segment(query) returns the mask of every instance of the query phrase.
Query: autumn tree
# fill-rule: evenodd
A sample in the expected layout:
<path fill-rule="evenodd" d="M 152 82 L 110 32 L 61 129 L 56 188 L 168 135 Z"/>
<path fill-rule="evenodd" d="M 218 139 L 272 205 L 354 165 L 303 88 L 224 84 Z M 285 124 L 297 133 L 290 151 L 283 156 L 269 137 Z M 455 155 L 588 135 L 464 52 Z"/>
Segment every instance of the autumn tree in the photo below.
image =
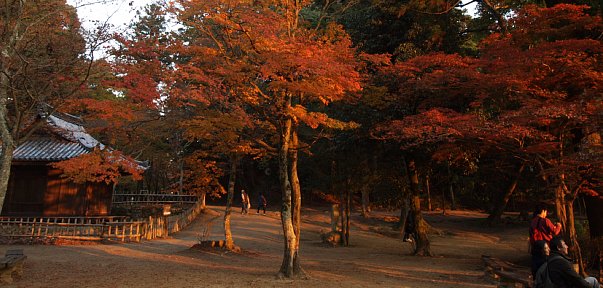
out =
<path fill-rule="evenodd" d="M 55 0 L 38 2 L 24 1 L 6 1 L 0 4 L 0 51 L 0 135 L 2 144 L 0 175 L 0 204 L 4 200 L 10 173 L 13 150 L 46 121 L 46 117 L 56 109 L 60 109 L 66 99 L 80 97 L 85 90 L 85 83 L 90 73 L 91 58 L 86 59 L 86 42 L 80 31 L 80 24 L 74 7 L 67 5 L 65 1 Z M 49 113 L 40 113 L 41 106 L 51 107 Z"/>
<path fill-rule="evenodd" d="M 557 186 L 558 215 L 566 224 L 569 239 L 574 239 L 571 202 L 584 184 L 580 177 L 569 180 L 568 173 L 585 164 L 566 161 L 582 137 L 598 132 L 592 126 L 601 108 L 595 92 L 601 80 L 599 76 L 600 40 L 595 40 L 601 28 L 601 19 L 584 13 L 585 6 L 559 5 L 546 9 L 529 6 L 520 11 L 516 17 L 511 19 L 514 29 L 507 34 L 495 34 L 483 41 L 479 59 L 462 58 L 452 55 L 435 55 L 415 58 L 400 64 L 399 68 L 388 73 L 395 81 L 391 89 L 398 89 L 399 96 L 419 100 L 409 114 L 398 122 L 394 121 L 380 128 L 382 136 L 418 146 L 430 143 L 439 145 L 453 143 L 471 149 L 470 143 L 479 143 L 477 149 L 483 155 L 503 153 L 510 159 L 516 159 L 513 164 L 517 169 L 515 180 L 511 181 L 499 207 L 493 212 L 499 217 L 517 185 L 517 179 L 523 172 L 525 166 L 542 167 L 542 175 L 551 175 L 549 183 Z"/>
<path fill-rule="evenodd" d="M 210 73 L 219 76 L 220 84 L 226 88 L 226 101 L 237 103 L 253 123 L 265 132 L 253 135 L 243 135 L 260 147 L 276 152 L 279 165 L 279 175 L 282 197 L 281 219 L 285 240 L 284 260 L 278 275 L 289 278 L 302 275 L 299 249 L 301 194 L 297 173 L 297 153 L 299 149 L 298 126 L 304 124 L 314 128 L 320 125 L 337 126 L 346 126 L 323 113 L 311 112 L 309 104 L 327 104 L 333 101 L 343 99 L 346 91 L 359 89 L 359 76 L 354 70 L 355 63 L 349 39 L 337 26 L 331 26 L 326 30 L 316 30 L 307 26 L 300 14 L 304 3 L 291 1 L 252 3 L 242 1 L 226 2 L 218 1 L 178 2 L 181 7 L 178 16 L 181 22 L 196 29 L 201 36 L 195 49 L 210 61 L 217 60 L 220 65 L 208 65 L 212 69 L 196 70 L 200 74 Z"/>

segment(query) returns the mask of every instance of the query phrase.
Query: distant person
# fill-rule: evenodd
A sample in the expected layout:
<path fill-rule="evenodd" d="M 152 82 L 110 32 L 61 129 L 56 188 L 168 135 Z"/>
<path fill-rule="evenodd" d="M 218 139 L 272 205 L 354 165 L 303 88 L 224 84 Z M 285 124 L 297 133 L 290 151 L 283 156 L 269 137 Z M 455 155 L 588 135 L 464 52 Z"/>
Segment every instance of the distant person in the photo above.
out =
<path fill-rule="evenodd" d="M 555 237 L 550 240 L 550 247 L 551 251 L 546 266 L 542 266 L 537 273 L 537 281 L 541 273 L 544 273 L 544 270 L 548 268 L 548 274 L 551 282 L 558 288 L 600 288 L 598 281 L 593 277 L 582 278 L 573 268 L 571 260 L 567 257 L 568 251 L 568 247 L 565 242 L 561 237 Z"/>
<path fill-rule="evenodd" d="M 248 194 L 244 191 L 246 190 L 241 190 L 241 198 L 242 196 L 241 203 L 241 208 L 242 206 L 241 214 L 248 214 L 250 206 L 250 200 Z"/>
<path fill-rule="evenodd" d="M 263 214 L 266 215 L 266 209 L 267 203 L 266 199 L 263 194 L 264 193 L 260 193 L 258 199 L 258 203 L 257 214 L 259 214 L 261 209 L 263 209 Z"/>
<path fill-rule="evenodd" d="M 538 270 L 546 261 L 550 253 L 550 248 L 545 240 L 536 240 L 533 245 L 531 250 L 532 258 L 532 263 L 531 270 L 533 279 L 536 279 L 536 274 Z"/>
<path fill-rule="evenodd" d="M 562 228 L 561 223 L 558 222 L 554 225 L 550 220 L 546 218 L 548 214 L 548 211 L 545 205 L 541 203 L 537 205 L 535 209 L 533 218 L 530 223 L 529 234 L 531 247 L 537 240 L 543 240 L 548 243 L 551 239 L 559 234 Z"/>

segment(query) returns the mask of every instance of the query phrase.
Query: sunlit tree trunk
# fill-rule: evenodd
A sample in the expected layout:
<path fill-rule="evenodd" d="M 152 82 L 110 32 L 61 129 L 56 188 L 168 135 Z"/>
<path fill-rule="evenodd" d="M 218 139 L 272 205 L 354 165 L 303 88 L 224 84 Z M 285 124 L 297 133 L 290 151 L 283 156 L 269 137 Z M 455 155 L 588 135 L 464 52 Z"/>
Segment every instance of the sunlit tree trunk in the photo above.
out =
<path fill-rule="evenodd" d="M 202 208 L 203 209 L 207 208 L 206 207 L 206 200 L 207 192 L 203 191 L 199 197 L 201 198 L 197 201 L 199 201 Z"/>
<path fill-rule="evenodd" d="M 411 203 L 410 209 L 413 214 L 415 223 L 416 245 L 414 253 L 416 255 L 431 256 L 432 254 L 430 250 L 430 242 L 427 235 L 428 225 L 422 217 L 420 205 L 420 193 L 418 175 L 415 161 L 411 159 L 407 163 L 407 168 L 411 194 Z"/>
<path fill-rule="evenodd" d="M 301 269 L 299 261 L 296 259 L 298 251 L 296 245 L 297 239 L 293 225 L 292 208 L 292 193 L 291 184 L 289 178 L 289 170 L 288 157 L 291 138 L 292 122 L 292 118 L 288 117 L 283 122 L 280 128 L 280 145 L 278 153 L 279 177 L 281 186 L 282 198 L 281 218 L 284 240 L 284 254 L 282 264 L 278 274 L 278 278 L 292 278 L 298 276 Z M 291 105 L 291 95 L 287 95 L 286 105 L 284 111 L 287 111 Z"/>
<path fill-rule="evenodd" d="M 296 254 L 295 254 L 293 266 L 299 273 L 303 273 L 300 263 L 299 247 L 301 223 L 301 201 L 302 201 L 300 184 L 297 170 L 299 141 L 297 131 L 298 128 L 296 124 L 292 129 L 291 142 L 290 164 L 291 162 L 290 174 L 292 193 L 292 200 L 293 212 L 292 216 L 293 220 L 293 227 L 295 235 L 295 248 Z"/>
<path fill-rule="evenodd" d="M 232 205 L 235 191 L 235 187 L 238 157 L 234 154 L 230 156 L 230 162 L 229 181 L 227 195 L 227 201 L 225 211 L 224 220 L 225 240 L 225 244 L 226 248 L 230 250 L 234 250 L 236 246 L 235 246 L 232 235 L 230 222 L 230 218 L 232 209 Z"/>

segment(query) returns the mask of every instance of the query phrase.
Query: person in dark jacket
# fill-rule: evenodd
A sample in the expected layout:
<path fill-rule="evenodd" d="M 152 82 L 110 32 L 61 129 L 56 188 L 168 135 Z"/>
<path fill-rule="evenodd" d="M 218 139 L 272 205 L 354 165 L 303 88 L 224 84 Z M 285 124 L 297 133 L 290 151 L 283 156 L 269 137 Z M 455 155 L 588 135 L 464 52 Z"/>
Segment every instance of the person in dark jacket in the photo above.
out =
<path fill-rule="evenodd" d="M 550 253 L 550 249 L 549 246 L 545 240 L 538 240 L 537 242 L 536 240 L 532 246 L 531 254 L 532 252 L 532 268 L 531 266 L 532 275 L 535 279 L 536 273 L 541 266 L 546 262 L 546 260 Z"/>
<path fill-rule="evenodd" d="M 595 277 L 588 277 L 584 280 L 574 269 L 571 260 L 567 257 L 568 251 L 568 247 L 565 242 L 561 237 L 553 237 L 550 242 L 550 248 L 551 250 L 548 262 L 549 275 L 551 282 L 555 284 L 557 288 L 599 288 L 599 284 Z"/>
<path fill-rule="evenodd" d="M 264 193 L 260 193 L 258 199 L 258 203 L 257 214 L 259 214 L 261 209 L 263 209 L 263 214 L 266 215 L 266 211 L 267 201 L 263 194 Z"/>

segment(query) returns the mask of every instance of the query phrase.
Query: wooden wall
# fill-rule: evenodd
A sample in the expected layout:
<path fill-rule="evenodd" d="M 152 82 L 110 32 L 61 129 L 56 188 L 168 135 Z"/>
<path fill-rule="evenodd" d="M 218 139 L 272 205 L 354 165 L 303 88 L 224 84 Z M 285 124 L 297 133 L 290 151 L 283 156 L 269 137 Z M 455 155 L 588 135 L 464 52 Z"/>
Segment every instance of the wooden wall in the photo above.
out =
<path fill-rule="evenodd" d="M 7 196 L 2 214 L 9 216 L 102 216 L 110 214 L 112 190 L 112 186 L 105 183 L 86 183 L 78 184 L 61 177 L 62 171 L 45 165 L 13 165 Z"/>
<path fill-rule="evenodd" d="M 44 195 L 46 191 L 47 173 L 47 167 L 44 165 L 13 165 L 11 168 L 11 174 L 9 180 L 9 184 L 2 215 L 13 215 L 17 216 L 32 215 L 41 215 L 44 207 Z"/>

